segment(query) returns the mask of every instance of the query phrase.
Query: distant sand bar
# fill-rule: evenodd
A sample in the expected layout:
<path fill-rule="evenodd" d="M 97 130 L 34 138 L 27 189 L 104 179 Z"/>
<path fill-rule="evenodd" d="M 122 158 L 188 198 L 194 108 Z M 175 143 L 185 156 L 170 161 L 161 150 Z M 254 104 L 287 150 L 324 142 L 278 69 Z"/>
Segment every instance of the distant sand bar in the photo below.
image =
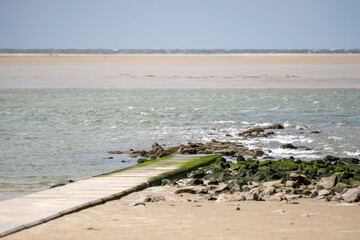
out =
<path fill-rule="evenodd" d="M 15 55 L 0 55 L 0 88 L 360 88 L 360 54 L 247 54 L 191 55 L 187 54 L 169 55 L 142 54 L 124 55 L 30 55 Z"/>

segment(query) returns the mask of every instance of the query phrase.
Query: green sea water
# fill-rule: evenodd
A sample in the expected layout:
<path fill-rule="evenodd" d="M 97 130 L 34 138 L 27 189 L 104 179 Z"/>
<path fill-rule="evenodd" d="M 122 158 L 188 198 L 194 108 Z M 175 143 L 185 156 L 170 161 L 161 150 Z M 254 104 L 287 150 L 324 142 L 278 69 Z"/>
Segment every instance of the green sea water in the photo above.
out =
<path fill-rule="evenodd" d="M 84 178 L 136 164 L 136 160 L 126 155 L 107 155 L 108 150 L 148 150 L 154 141 L 167 146 L 179 145 L 190 141 L 205 142 L 214 138 L 218 140 L 239 141 L 251 148 L 262 147 L 268 155 L 276 158 L 292 156 L 306 160 L 322 157 L 328 154 L 345 157 L 360 157 L 360 91 L 336 89 L 324 90 L 287 89 L 277 90 L 207 90 L 203 89 L 195 90 L 159 90 L 79 89 L 2 89 L 0 93 L 0 198 L 9 198 L 44 189 L 59 182 Z M 286 129 L 276 131 L 274 136 L 267 138 L 243 139 L 236 134 L 251 127 L 268 125 L 273 123 L 281 123 Z M 285 143 L 307 146 L 313 150 L 284 150 L 279 147 Z M 310 134 L 315 130 L 321 134 Z"/>

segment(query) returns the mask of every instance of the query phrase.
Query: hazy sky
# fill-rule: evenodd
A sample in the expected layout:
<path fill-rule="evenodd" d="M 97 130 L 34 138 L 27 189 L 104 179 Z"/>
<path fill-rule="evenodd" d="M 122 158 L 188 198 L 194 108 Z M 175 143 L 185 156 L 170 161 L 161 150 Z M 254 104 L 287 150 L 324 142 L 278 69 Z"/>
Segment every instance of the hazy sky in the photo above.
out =
<path fill-rule="evenodd" d="M 360 0 L 249 0 L 245 1 L 237 0 L 198 0 L 0 0 L 0 48 L 110 48 L 114 49 L 145 48 L 196 48 L 253 49 L 322 48 L 360 48 Z"/>

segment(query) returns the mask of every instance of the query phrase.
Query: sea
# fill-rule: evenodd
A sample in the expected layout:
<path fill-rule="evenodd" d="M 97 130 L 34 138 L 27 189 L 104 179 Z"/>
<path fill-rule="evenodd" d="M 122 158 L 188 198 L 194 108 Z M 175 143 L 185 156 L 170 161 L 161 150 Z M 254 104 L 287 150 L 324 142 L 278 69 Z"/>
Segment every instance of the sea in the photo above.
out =
<path fill-rule="evenodd" d="M 101 89 L 0 89 L 0 199 L 12 198 L 48 188 L 53 185 L 86 178 L 137 164 L 137 158 L 131 158 L 126 154 L 109 154 L 108 151 L 149 150 L 155 141 L 168 147 L 191 142 L 206 142 L 212 139 L 223 141 L 235 141 L 251 148 L 262 148 L 268 156 L 278 159 L 291 156 L 307 161 L 330 155 L 342 157 L 360 157 L 360 91 L 349 89 L 225 89 Z M 242 138 L 237 134 L 248 129 L 260 126 L 264 127 L 278 122 L 286 129 L 275 130 L 275 135 L 265 138 Z M 312 150 L 298 150 L 282 149 L 280 146 L 287 143 L 307 147 Z M 318 134 L 310 133 L 318 130 Z"/>

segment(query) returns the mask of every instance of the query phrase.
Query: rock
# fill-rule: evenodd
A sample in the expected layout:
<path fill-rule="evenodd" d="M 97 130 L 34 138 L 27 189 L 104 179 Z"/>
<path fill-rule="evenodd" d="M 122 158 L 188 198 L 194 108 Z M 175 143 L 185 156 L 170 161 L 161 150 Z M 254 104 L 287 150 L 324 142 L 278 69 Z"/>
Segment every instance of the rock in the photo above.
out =
<path fill-rule="evenodd" d="M 280 147 L 283 149 L 295 149 L 299 148 L 293 145 L 294 144 L 288 143 L 290 144 L 285 144 Z"/>
<path fill-rule="evenodd" d="M 286 181 L 285 185 L 286 187 L 290 187 L 290 188 L 294 187 L 295 183 L 295 181 L 291 181 L 290 180 Z"/>
<path fill-rule="evenodd" d="M 141 208 L 145 208 L 146 206 L 146 204 L 144 203 L 136 203 L 135 202 L 134 207 Z"/>
<path fill-rule="evenodd" d="M 158 149 L 163 150 L 164 150 L 162 146 L 161 146 L 156 142 L 155 141 L 152 145 L 152 150 L 154 154 L 157 150 L 160 150 Z"/>
<path fill-rule="evenodd" d="M 265 187 L 269 187 L 274 186 L 274 188 L 276 184 L 277 185 L 281 184 L 282 186 L 284 185 L 280 182 L 283 180 L 276 180 L 274 181 L 270 181 L 262 183 L 263 186 Z"/>
<path fill-rule="evenodd" d="M 331 199 L 331 201 L 341 201 L 342 198 L 340 194 L 339 193 L 335 193 L 335 194 Z"/>
<path fill-rule="evenodd" d="M 180 149 L 180 154 L 197 154 L 197 150 L 194 148 L 180 148 L 179 151 Z"/>
<path fill-rule="evenodd" d="M 297 199 L 303 197 L 301 195 L 295 194 L 288 194 L 290 195 L 285 195 L 285 198 L 288 200 L 292 200 Z"/>
<path fill-rule="evenodd" d="M 165 197 L 161 195 L 147 195 L 147 196 L 144 200 L 144 202 L 154 202 L 165 201 Z"/>
<path fill-rule="evenodd" d="M 172 185 L 172 181 L 169 179 L 162 179 L 161 184 L 161 186 L 170 185 Z"/>
<path fill-rule="evenodd" d="M 241 162 L 245 161 L 245 158 L 241 155 L 238 154 L 237 157 L 237 161 L 238 163 Z"/>
<path fill-rule="evenodd" d="M 215 189 L 215 193 L 219 193 L 225 191 L 225 190 L 229 190 L 229 185 L 224 183 L 222 183 Z"/>
<path fill-rule="evenodd" d="M 280 201 L 287 200 L 285 196 L 281 191 L 280 193 L 278 193 L 272 196 L 271 197 L 269 200 L 274 201 Z"/>
<path fill-rule="evenodd" d="M 290 172 L 290 180 L 295 181 L 296 181 L 297 184 L 302 184 L 307 185 L 311 184 L 310 178 L 309 180 L 305 175 L 300 175 L 296 173 L 292 172 L 291 174 Z"/>
<path fill-rule="evenodd" d="M 268 195 L 273 195 L 276 191 L 275 187 L 271 186 L 272 187 L 268 187 L 263 190 L 263 194 Z"/>
<path fill-rule="evenodd" d="M 317 188 L 320 189 L 324 189 L 322 188 L 329 189 L 330 189 L 335 186 L 337 178 L 337 176 L 335 175 L 333 175 L 329 177 L 322 177 L 320 181 L 317 184 Z"/>
<path fill-rule="evenodd" d="M 330 191 L 329 191 L 325 189 L 322 190 L 321 189 L 318 193 L 319 198 L 320 197 L 324 197 L 330 194 Z"/>
<path fill-rule="evenodd" d="M 124 154 L 124 152 L 122 151 L 108 151 L 109 154 Z"/>
<path fill-rule="evenodd" d="M 183 187 L 187 185 L 187 183 L 191 181 L 193 179 L 188 178 L 185 178 L 178 180 L 176 183 L 178 186 Z"/>
<path fill-rule="evenodd" d="M 349 202 L 356 202 L 360 200 L 360 189 L 356 188 L 352 188 L 348 190 L 347 189 L 346 193 L 342 194 L 341 197 L 342 197 L 344 201 Z"/>
<path fill-rule="evenodd" d="M 212 180 L 208 181 L 207 185 L 218 185 L 219 184 L 218 180 Z"/>
<path fill-rule="evenodd" d="M 350 187 L 346 184 L 342 183 L 338 183 L 334 186 L 333 190 L 338 193 L 344 192 L 342 191 L 346 188 L 348 188 Z"/>
<path fill-rule="evenodd" d="M 218 203 L 225 202 L 233 201 L 237 201 L 237 200 L 233 195 L 229 194 L 221 194 L 216 198 L 218 199 L 214 202 Z"/>
<path fill-rule="evenodd" d="M 262 128 L 254 128 L 250 129 L 241 133 L 237 134 L 240 136 L 247 137 L 254 137 L 258 136 L 261 132 L 264 132 L 264 129 Z"/>
<path fill-rule="evenodd" d="M 202 185 L 204 183 L 203 180 L 196 178 L 193 179 L 186 184 L 189 185 L 193 185 L 191 186 L 198 185 Z"/>
<path fill-rule="evenodd" d="M 191 186 L 187 187 L 180 188 L 174 192 L 176 193 L 174 194 L 187 193 L 196 194 L 205 193 L 203 194 L 208 193 L 209 189 L 208 187 L 204 186 Z"/>
<path fill-rule="evenodd" d="M 237 199 L 240 201 L 246 201 L 246 199 L 245 195 L 239 195 L 241 196 Z"/>
<path fill-rule="evenodd" d="M 328 155 L 324 157 L 323 161 L 326 162 L 335 162 L 340 159 L 340 158 L 329 155 Z"/>
<path fill-rule="evenodd" d="M 238 207 L 234 210 L 240 211 L 240 207 Z"/>
<path fill-rule="evenodd" d="M 309 133 L 314 134 L 319 134 L 321 132 L 319 131 L 318 131 L 314 130 L 316 131 L 312 131 Z"/>
<path fill-rule="evenodd" d="M 261 150 L 255 150 L 253 154 L 252 153 L 252 158 L 256 159 L 257 157 L 265 155 L 263 154 L 265 153 Z"/>
<path fill-rule="evenodd" d="M 256 187 L 252 189 L 248 192 L 251 194 L 257 193 L 255 194 L 259 195 L 260 193 L 260 189 Z"/>
<path fill-rule="evenodd" d="M 270 126 L 264 128 L 266 129 L 284 129 L 284 128 L 281 124 L 277 123 Z"/>
<path fill-rule="evenodd" d="M 254 193 L 250 194 L 250 196 L 249 200 L 261 201 L 262 200 L 260 196 L 259 197 L 259 193 L 258 195 L 255 191 Z"/>
<path fill-rule="evenodd" d="M 225 156 L 232 156 L 236 154 L 236 150 L 232 149 L 223 149 L 219 150 L 215 150 L 214 153 L 217 154 L 221 154 Z"/>
<path fill-rule="evenodd" d="M 137 162 L 138 164 L 148 161 L 147 159 L 143 159 L 141 158 L 137 160 Z"/>

